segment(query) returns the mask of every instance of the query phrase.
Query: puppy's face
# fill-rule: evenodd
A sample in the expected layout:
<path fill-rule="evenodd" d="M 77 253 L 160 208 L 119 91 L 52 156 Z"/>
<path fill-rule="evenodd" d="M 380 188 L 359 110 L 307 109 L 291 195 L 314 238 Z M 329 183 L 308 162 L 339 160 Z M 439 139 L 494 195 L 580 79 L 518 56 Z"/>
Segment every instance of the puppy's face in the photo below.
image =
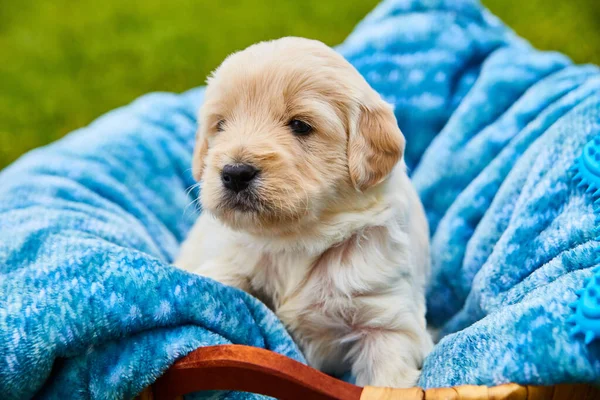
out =
<path fill-rule="evenodd" d="M 324 213 L 331 212 L 343 201 L 382 182 L 402 155 L 404 141 L 390 107 L 373 91 L 353 67 L 331 49 L 319 42 L 300 38 L 285 38 L 274 41 L 259 43 L 227 58 L 209 80 L 201 113 L 193 166 L 195 178 L 202 181 L 201 200 L 203 208 L 231 227 L 255 233 L 275 233 L 292 232 L 318 220 Z"/>

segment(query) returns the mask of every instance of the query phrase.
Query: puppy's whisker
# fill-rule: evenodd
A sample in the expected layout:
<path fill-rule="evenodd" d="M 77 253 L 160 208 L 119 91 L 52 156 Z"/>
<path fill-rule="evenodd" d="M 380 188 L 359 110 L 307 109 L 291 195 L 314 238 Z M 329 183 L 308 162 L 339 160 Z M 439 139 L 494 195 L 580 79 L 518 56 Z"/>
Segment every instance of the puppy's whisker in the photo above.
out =
<path fill-rule="evenodd" d="M 186 189 L 185 194 L 189 197 L 192 191 L 198 188 L 200 188 L 201 184 L 200 182 L 197 182 Z"/>
<path fill-rule="evenodd" d="M 185 217 L 186 217 L 190 207 L 195 205 L 196 211 L 200 211 L 201 207 L 201 205 L 199 199 L 197 198 L 188 203 L 184 208 L 182 215 Z"/>
<path fill-rule="evenodd" d="M 184 207 L 182 214 L 185 218 L 187 215 L 187 213 L 191 205 L 192 206 L 196 206 L 196 210 L 199 211 L 200 209 L 200 201 L 197 197 L 193 199 Z M 191 197 L 191 195 L 192 191 L 198 188 L 200 188 L 201 184 L 202 183 L 198 182 L 186 189 L 185 193 L 187 197 Z"/>

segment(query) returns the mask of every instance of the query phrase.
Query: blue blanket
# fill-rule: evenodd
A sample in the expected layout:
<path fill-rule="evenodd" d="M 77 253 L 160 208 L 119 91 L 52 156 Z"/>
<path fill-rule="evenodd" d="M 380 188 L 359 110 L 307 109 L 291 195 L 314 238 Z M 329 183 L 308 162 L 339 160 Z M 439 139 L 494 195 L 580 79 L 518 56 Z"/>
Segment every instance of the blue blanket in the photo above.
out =
<path fill-rule="evenodd" d="M 396 109 L 396 117 L 407 139 L 406 159 L 432 225 L 433 275 L 428 294 L 429 320 L 446 334 L 426 361 L 420 384 L 425 387 L 467 384 L 586 382 L 600 382 L 600 344 L 567 337 L 568 306 L 591 273 L 599 249 L 592 197 L 573 183 L 570 169 L 585 144 L 600 132 L 600 72 L 593 66 L 574 66 L 565 56 L 533 50 L 473 0 L 386 0 L 367 17 L 338 49 Z M 0 393 L 6 398 L 120 398 L 133 396 L 159 376 L 175 359 L 202 345 L 240 343 L 267 348 L 302 361 L 302 356 L 274 315 L 256 300 L 239 291 L 168 266 L 197 214 L 189 167 L 195 128 L 195 114 L 202 101 L 202 88 L 182 94 L 151 94 L 109 114 L 51 146 L 33 151 L 0 174 Z"/>

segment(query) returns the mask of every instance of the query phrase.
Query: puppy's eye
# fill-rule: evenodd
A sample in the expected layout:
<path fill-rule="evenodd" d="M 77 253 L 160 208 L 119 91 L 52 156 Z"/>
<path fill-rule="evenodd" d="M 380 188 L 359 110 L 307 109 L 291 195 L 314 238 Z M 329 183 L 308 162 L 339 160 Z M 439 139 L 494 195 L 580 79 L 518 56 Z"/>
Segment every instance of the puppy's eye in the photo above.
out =
<path fill-rule="evenodd" d="M 295 119 L 290 121 L 289 126 L 292 131 L 295 135 L 301 136 L 309 134 L 312 130 L 312 127 L 308 124 L 300 120 Z"/>
<path fill-rule="evenodd" d="M 216 129 L 218 132 L 222 132 L 224 130 L 225 120 L 219 120 L 216 125 Z"/>

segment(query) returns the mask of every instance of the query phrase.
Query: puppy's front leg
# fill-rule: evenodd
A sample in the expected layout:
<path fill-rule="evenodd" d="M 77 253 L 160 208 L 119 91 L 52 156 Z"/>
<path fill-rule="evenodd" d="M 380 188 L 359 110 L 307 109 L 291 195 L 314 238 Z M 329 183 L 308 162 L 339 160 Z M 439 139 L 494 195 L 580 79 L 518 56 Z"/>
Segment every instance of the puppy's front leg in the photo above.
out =
<path fill-rule="evenodd" d="M 192 228 L 187 239 L 182 245 L 179 255 L 174 263 L 178 268 L 213 279 L 229 286 L 233 286 L 246 291 L 249 291 L 249 269 L 255 257 L 242 248 L 237 247 L 231 241 L 229 233 L 213 218 L 206 214 L 202 214 Z"/>
<path fill-rule="evenodd" d="M 243 290 L 249 293 L 250 287 L 249 278 L 244 274 L 239 271 L 241 270 L 230 264 L 230 260 L 225 260 L 213 259 L 205 262 L 196 268 L 187 269 L 188 271 L 210 278 L 228 286 L 232 286 Z"/>
<path fill-rule="evenodd" d="M 406 388 L 415 386 L 420 376 L 420 369 L 424 358 L 430 350 L 431 342 L 426 332 L 422 332 L 425 336 L 421 337 L 413 332 L 376 329 L 371 329 L 362 333 L 363 337 L 354 345 L 350 354 L 352 358 L 352 372 L 356 379 L 356 384 L 360 386 L 374 386 Z"/>

